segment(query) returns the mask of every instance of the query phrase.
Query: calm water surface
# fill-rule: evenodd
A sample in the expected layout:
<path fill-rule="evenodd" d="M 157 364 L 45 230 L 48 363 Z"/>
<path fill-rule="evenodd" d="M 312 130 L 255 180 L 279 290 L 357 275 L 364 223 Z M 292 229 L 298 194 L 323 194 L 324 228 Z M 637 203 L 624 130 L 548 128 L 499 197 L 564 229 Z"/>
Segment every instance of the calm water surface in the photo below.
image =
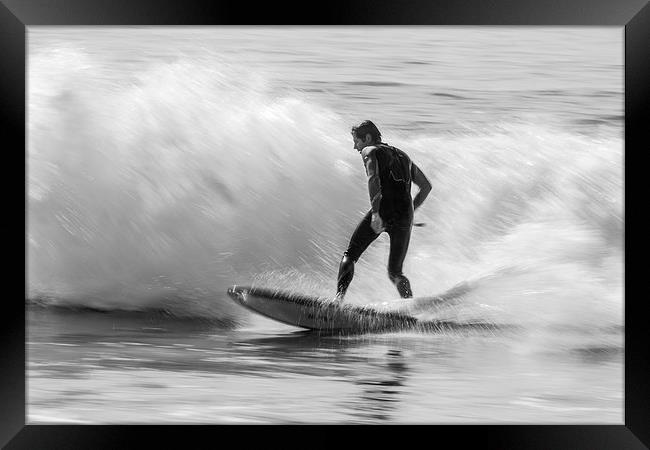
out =
<path fill-rule="evenodd" d="M 429 335 L 402 333 L 380 335 L 326 336 L 297 330 L 260 319 L 244 328 L 224 329 L 218 326 L 102 313 L 55 313 L 32 310 L 29 315 L 28 366 L 29 422 L 34 423 L 354 423 L 620 423 L 623 401 L 621 380 L 622 349 L 616 347 L 546 348 L 544 343 L 512 330 L 502 332 L 468 331 L 453 335 Z"/>

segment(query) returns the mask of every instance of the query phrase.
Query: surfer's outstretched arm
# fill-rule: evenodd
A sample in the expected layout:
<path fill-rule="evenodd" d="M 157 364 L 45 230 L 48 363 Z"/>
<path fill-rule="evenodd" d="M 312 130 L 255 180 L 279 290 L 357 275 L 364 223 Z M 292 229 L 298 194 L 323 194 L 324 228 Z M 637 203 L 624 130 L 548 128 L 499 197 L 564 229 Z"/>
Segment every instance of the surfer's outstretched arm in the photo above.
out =
<path fill-rule="evenodd" d="M 413 206 L 416 210 L 424 201 L 429 194 L 432 188 L 431 184 L 424 174 L 415 163 L 412 163 L 411 168 L 411 175 L 412 181 L 419 187 L 419 191 L 413 201 Z"/>

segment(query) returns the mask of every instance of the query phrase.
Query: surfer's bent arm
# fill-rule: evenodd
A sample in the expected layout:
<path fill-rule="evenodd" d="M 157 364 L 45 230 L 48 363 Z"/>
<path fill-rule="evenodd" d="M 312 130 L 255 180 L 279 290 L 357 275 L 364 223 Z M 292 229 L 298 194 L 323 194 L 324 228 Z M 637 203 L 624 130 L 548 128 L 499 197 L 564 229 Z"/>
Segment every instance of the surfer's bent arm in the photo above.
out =
<path fill-rule="evenodd" d="M 419 190 L 413 201 L 413 206 L 416 210 L 424 201 L 429 194 L 432 188 L 431 184 L 424 174 L 415 163 L 412 163 L 411 168 L 411 174 L 412 182 L 418 186 Z"/>
<path fill-rule="evenodd" d="M 376 155 L 374 151 L 377 147 L 370 146 L 363 149 L 362 154 L 367 176 L 368 176 L 368 188 L 372 211 L 373 214 L 379 214 L 379 210 L 382 196 L 381 193 L 381 184 L 379 176 L 379 170 Z"/>

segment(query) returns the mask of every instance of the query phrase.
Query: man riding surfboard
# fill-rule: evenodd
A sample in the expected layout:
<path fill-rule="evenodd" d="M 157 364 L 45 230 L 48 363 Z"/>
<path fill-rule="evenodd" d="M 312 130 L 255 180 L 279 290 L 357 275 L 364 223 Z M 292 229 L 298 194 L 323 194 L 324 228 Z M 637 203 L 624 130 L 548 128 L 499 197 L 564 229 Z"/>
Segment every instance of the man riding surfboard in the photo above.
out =
<path fill-rule="evenodd" d="M 401 271 L 408 248 L 413 222 L 413 214 L 426 198 L 431 190 L 431 184 L 416 164 L 401 150 L 382 142 L 380 132 L 373 122 L 366 120 L 352 128 L 352 136 L 355 149 L 361 154 L 368 179 L 368 186 L 371 208 L 358 225 L 351 238 L 347 249 L 344 253 L 339 267 L 336 300 L 342 301 L 354 275 L 354 264 L 373 241 L 383 232 L 387 232 L 390 238 L 390 247 L 388 265 L 388 275 L 402 298 L 409 298 L 413 296 L 409 280 Z M 417 184 L 419 191 L 413 200 L 411 196 L 411 183 Z"/>

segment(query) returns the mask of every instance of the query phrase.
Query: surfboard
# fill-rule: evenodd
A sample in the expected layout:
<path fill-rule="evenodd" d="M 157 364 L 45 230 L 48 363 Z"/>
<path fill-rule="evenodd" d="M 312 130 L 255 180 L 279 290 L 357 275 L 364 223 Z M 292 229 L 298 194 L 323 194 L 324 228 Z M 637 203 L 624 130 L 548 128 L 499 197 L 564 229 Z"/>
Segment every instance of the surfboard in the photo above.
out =
<path fill-rule="evenodd" d="M 248 309 L 268 318 L 290 325 L 312 330 L 364 332 L 398 330 L 413 328 L 417 327 L 418 321 L 416 317 L 400 312 L 382 311 L 369 306 L 357 306 L 345 303 L 339 303 L 327 298 L 310 296 L 286 291 L 264 288 L 240 286 L 235 285 L 229 288 L 227 293 L 235 302 Z"/>

